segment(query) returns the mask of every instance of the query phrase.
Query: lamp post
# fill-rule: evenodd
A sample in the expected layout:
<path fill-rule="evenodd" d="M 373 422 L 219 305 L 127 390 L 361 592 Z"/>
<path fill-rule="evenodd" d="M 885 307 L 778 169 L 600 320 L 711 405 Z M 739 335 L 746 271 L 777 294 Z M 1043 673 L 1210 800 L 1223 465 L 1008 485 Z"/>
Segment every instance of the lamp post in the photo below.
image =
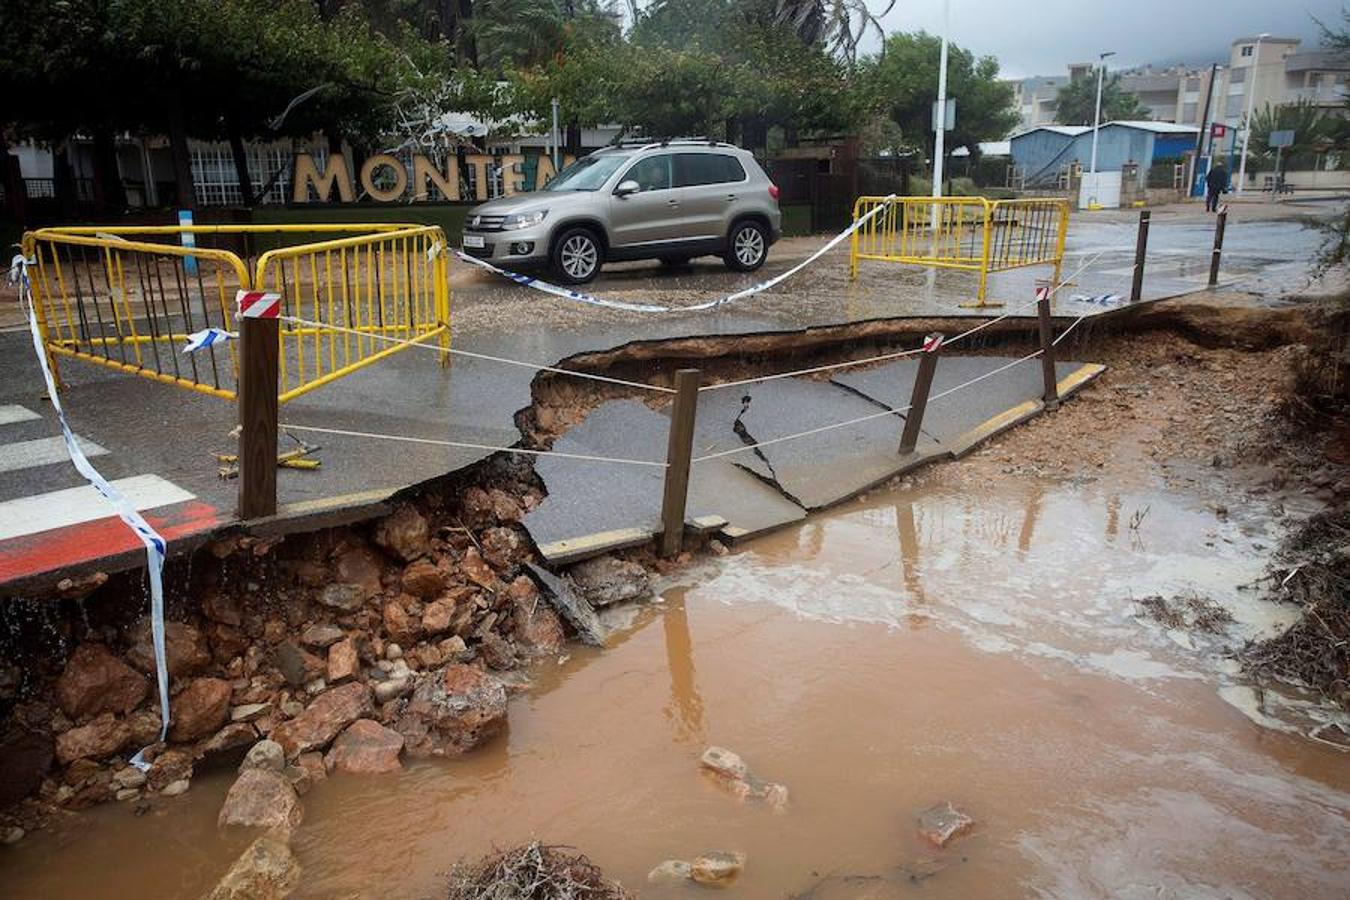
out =
<path fill-rule="evenodd" d="M 1095 174 L 1097 169 L 1098 135 L 1100 124 L 1101 110 L 1104 76 L 1106 68 L 1105 60 L 1109 57 L 1115 55 L 1114 51 L 1106 51 L 1099 55 L 1099 65 L 1093 128 L 1090 165 L 1090 173 Z"/>
<path fill-rule="evenodd" d="M 947 72 L 948 56 L 948 36 L 950 5 L 950 0 L 944 0 L 943 29 L 941 37 L 936 118 L 935 126 L 936 130 L 933 174 L 932 197 L 937 198 L 943 196 L 942 185 L 945 149 Z M 936 205 L 934 211 L 936 216 Z"/>
<path fill-rule="evenodd" d="M 1239 163 L 1239 173 L 1236 193 L 1240 196 L 1243 192 L 1245 181 L 1245 173 L 1256 90 L 1256 78 L 1259 71 L 1259 57 L 1261 41 L 1270 34 L 1262 33 L 1257 36 L 1254 47 L 1251 64 L 1248 68 L 1245 87 L 1247 95 L 1246 109 L 1243 124 L 1244 136 L 1241 156 Z"/>

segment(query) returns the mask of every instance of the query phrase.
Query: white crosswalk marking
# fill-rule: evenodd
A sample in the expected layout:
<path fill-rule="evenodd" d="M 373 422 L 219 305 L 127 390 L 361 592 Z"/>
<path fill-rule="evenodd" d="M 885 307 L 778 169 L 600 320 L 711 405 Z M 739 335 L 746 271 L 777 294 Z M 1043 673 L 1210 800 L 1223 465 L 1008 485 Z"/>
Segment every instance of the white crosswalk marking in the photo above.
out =
<path fill-rule="evenodd" d="M 115 515 L 113 509 L 91 485 L 78 487 L 0 502 L 0 541 L 95 520 Z M 143 511 L 195 499 L 195 495 L 156 475 L 142 475 L 111 481 L 112 485 L 122 492 L 137 510 Z"/>
<path fill-rule="evenodd" d="M 32 467 L 68 462 L 70 458 L 63 439 L 58 436 L 0 444 L 0 473 L 9 472 Z M 109 453 L 106 449 L 86 439 L 76 437 L 87 458 Z"/>
<path fill-rule="evenodd" d="M 4 425 L 41 419 L 40 415 L 20 405 L 12 404 L 0 404 L 0 425 Z"/>

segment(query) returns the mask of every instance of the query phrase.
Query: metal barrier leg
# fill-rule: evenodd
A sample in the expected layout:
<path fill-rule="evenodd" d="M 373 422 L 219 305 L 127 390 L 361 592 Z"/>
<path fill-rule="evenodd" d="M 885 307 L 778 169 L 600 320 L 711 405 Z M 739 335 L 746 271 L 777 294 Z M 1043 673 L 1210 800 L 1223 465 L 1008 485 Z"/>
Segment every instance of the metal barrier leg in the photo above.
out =
<path fill-rule="evenodd" d="M 1057 408 L 1059 403 L 1055 362 L 1053 334 L 1050 310 L 1050 300 L 1048 296 L 1037 300 L 1038 319 L 1044 389 L 1042 399 L 1047 409 Z"/>
<path fill-rule="evenodd" d="M 916 447 L 922 424 L 943 338 L 941 332 L 927 336 L 925 344 L 931 344 L 933 348 L 919 357 L 919 365 L 912 390 L 910 403 L 907 411 L 899 449 L 900 456 L 913 453 Z"/>
<path fill-rule="evenodd" d="M 1133 278 L 1130 298 L 1130 302 L 1136 302 L 1141 299 L 1150 220 L 1150 212 L 1145 210 L 1140 212 L 1139 217 Z"/>
<path fill-rule="evenodd" d="M 277 506 L 276 478 L 278 421 L 278 362 L 280 350 L 279 320 L 240 316 L 238 320 L 242 355 L 239 395 L 240 434 L 238 515 L 242 521 L 275 514 Z"/>
<path fill-rule="evenodd" d="M 663 557 L 675 556 L 682 547 L 694 429 L 701 374 L 698 369 L 681 369 L 676 372 L 675 381 L 676 392 L 669 433 L 662 508 L 663 532 L 660 551 Z"/>
<path fill-rule="evenodd" d="M 1208 282 L 1208 286 L 1212 287 L 1217 285 L 1226 223 L 1227 209 L 1226 204 L 1219 212 L 1217 216 L 1215 233 Z"/>

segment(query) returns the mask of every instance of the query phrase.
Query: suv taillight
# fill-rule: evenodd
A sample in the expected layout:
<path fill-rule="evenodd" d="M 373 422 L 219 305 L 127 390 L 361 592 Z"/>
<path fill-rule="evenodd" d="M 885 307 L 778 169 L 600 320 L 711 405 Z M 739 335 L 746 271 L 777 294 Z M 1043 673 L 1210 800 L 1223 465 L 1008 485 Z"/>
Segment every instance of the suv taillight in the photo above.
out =
<path fill-rule="evenodd" d="M 768 190 L 770 197 L 777 202 L 780 196 L 780 190 L 774 183 L 770 183 Z"/>

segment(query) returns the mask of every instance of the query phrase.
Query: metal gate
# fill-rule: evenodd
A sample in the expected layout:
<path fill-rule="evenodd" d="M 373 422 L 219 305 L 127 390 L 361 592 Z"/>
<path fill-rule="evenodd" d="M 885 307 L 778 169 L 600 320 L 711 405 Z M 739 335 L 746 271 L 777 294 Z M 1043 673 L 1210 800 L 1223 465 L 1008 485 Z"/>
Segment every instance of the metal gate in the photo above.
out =
<path fill-rule="evenodd" d="M 235 292 L 256 288 L 282 293 L 280 402 L 287 401 L 416 343 L 434 341 L 448 350 L 450 303 L 445 237 L 440 228 L 410 224 L 256 225 L 47 228 L 24 235 L 23 252 L 30 259 L 34 304 L 43 343 L 54 370 L 59 357 L 78 359 L 225 399 L 237 397 L 238 369 L 233 342 L 214 344 L 191 354 L 182 351 L 189 334 L 210 328 L 233 332 Z M 217 246 L 183 246 L 184 237 Z M 251 276 L 249 264 L 261 249 Z"/>

